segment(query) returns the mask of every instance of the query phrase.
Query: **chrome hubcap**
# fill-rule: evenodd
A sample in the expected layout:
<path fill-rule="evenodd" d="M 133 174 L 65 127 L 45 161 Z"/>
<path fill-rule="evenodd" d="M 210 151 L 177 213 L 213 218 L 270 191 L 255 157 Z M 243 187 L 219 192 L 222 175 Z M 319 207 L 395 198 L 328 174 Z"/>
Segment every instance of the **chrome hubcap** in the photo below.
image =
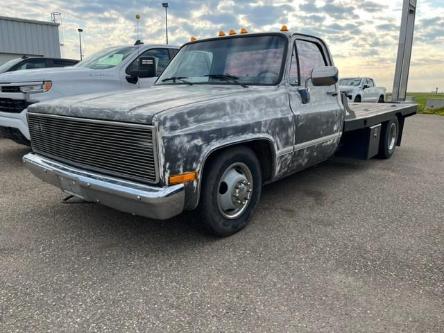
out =
<path fill-rule="evenodd" d="M 253 179 L 252 174 L 248 167 L 243 163 L 238 162 L 233 164 L 226 169 L 219 182 L 217 198 L 217 202 L 220 213 L 226 218 L 230 219 L 234 219 L 240 216 L 248 206 L 252 195 L 253 187 Z"/>
<path fill-rule="evenodd" d="M 395 123 L 392 123 L 389 130 L 390 135 L 389 140 L 389 146 L 388 148 L 391 152 L 395 147 L 397 136 L 397 128 Z"/>

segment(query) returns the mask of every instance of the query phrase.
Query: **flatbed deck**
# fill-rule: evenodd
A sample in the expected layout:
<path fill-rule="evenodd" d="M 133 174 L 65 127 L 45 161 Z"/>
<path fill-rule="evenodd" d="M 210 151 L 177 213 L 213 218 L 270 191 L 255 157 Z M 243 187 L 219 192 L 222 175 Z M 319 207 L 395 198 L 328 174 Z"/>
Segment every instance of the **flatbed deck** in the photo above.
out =
<path fill-rule="evenodd" d="M 349 103 L 348 106 L 344 126 L 344 132 L 348 132 L 373 126 L 392 119 L 396 114 L 400 114 L 404 117 L 413 116 L 417 111 L 417 104 L 385 103 Z"/>

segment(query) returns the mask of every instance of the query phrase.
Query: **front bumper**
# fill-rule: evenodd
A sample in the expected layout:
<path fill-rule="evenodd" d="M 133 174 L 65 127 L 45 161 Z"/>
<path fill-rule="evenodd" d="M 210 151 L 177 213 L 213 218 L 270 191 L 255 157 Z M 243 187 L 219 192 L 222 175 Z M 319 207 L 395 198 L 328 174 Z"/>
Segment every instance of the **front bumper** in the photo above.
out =
<path fill-rule="evenodd" d="M 96 202 L 116 209 L 125 212 L 150 218 L 164 220 L 180 214 L 184 210 L 185 197 L 184 184 L 160 188 L 132 182 L 102 175 L 69 166 L 52 160 L 33 153 L 29 153 L 22 158 L 25 165 L 36 177 L 61 189 L 65 192 L 90 202 Z"/>
<path fill-rule="evenodd" d="M 16 113 L 0 112 L 0 127 L 11 128 L 19 130 L 22 134 L 27 140 L 30 140 L 30 135 L 26 116 L 27 114 L 27 108 L 20 113 Z"/>

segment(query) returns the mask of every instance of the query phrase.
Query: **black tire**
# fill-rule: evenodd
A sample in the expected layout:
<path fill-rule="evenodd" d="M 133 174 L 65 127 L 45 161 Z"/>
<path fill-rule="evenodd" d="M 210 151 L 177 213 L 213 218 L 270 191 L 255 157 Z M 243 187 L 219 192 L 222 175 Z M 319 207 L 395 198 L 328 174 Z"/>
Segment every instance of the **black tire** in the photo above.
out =
<path fill-rule="evenodd" d="M 31 142 L 25 137 L 20 133 L 17 135 L 15 135 L 11 137 L 11 140 L 18 144 L 23 145 L 30 147 L 31 146 Z"/>
<path fill-rule="evenodd" d="M 246 147 L 237 147 L 222 152 L 209 162 L 205 169 L 205 173 L 203 177 L 201 188 L 200 202 L 197 211 L 200 225 L 210 233 L 219 237 L 224 237 L 229 236 L 243 229 L 248 223 L 260 199 L 262 188 L 262 176 L 260 164 L 257 157 L 252 150 Z M 227 218 L 220 207 L 220 203 L 219 194 L 223 185 L 221 179 L 235 164 L 239 164 L 249 169 L 252 179 L 251 192 L 249 200 L 244 209 L 239 216 L 231 218 Z"/>
<path fill-rule="evenodd" d="M 384 97 L 385 96 L 381 95 L 378 100 L 378 103 L 384 103 L 385 101 L 384 102 Z"/>
<path fill-rule="evenodd" d="M 356 103 L 360 103 L 362 100 L 360 95 L 359 95 L 355 97 L 354 102 Z"/>
<path fill-rule="evenodd" d="M 23 136 L 19 130 L 15 129 L 0 127 L 0 138 L 6 138 L 11 140 L 18 144 L 22 145 L 31 146 L 31 142 L 24 136 Z"/>
<path fill-rule="evenodd" d="M 381 140 L 380 139 L 379 157 L 383 159 L 388 159 L 392 156 L 395 151 L 399 134 L 399 123 L 397 118 L 395 118 L 382 125 Z"/>

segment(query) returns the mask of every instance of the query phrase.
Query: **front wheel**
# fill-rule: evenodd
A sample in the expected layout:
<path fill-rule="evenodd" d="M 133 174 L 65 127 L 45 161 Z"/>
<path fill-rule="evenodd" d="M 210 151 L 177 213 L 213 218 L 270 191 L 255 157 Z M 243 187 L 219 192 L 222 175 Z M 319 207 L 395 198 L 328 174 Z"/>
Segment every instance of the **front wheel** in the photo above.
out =
<path fill-rule="evenodd" d="M 381 95 L 378 100 L 378 103 L 384 103 L 384 97 L 385 96 Z"/>
<path fill-rule="evenodd" d="M 399 123 L 397 118 L 395 118 L 382 125 L 384 126 L 382 128 L 380 147 L 379 150 L 379 157 L 385 159 L 390 158 L 393 154 L 396 148 L 398 138 L 399 128 Z"/>
<path fill-rule="evenodd" d="M 360 97 L 359 95 L 355 97 L 354 102 L 357 103 L 361 103 L 362 99 L 361 100 L 361 95 Z"/>
<path fill-rule="evenodd" d="M 212 160 L 206 168 L 206 173 L 203 178 L 200 203 L 198 209 L 200 221 L 204 228 L 214 235 L 221 237 L 225 237 L 233 234 L 244 228 L 248 223 L 260 199 L 262 187 L 262 178 L 260 164 L 255 154 L 251 149 L 244 147 L 238 147 L 223 152 Z"/>

